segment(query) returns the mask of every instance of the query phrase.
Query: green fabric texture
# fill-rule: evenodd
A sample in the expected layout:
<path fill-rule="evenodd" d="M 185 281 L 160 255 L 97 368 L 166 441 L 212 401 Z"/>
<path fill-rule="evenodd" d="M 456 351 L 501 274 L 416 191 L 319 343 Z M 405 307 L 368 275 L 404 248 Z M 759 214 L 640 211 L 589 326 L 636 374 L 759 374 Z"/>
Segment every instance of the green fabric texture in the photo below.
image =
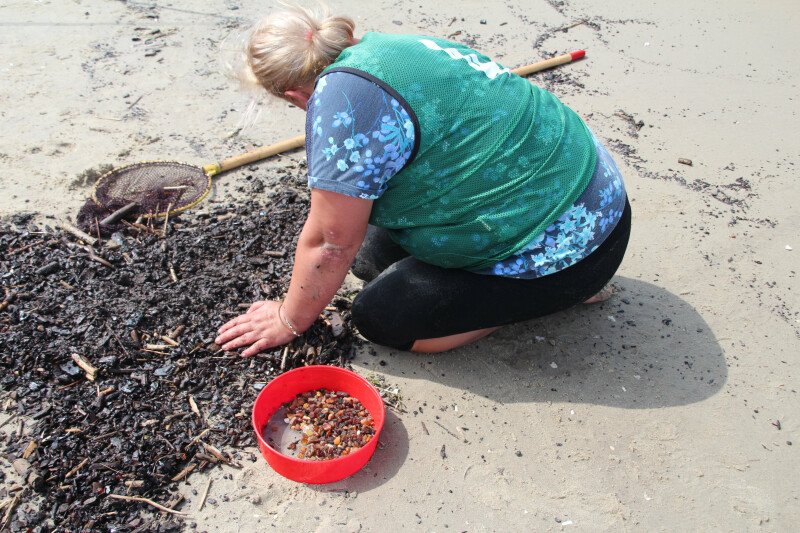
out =
<path fill-rule="evenodd" d="M 466 46 L 431 37 L 367 33 L 359 44 L 347 48 L 325 72 L 338 69 L 362 74 L 402 97 L 400 103 L 418 119 L 419 145 L 414 159 L 388 182 L 388 189 L 374 202 L 370 223 L 390 230 L 394 240 L 417 259 L 442 267 L 475 270 L 488 267 L 525 247 L 572 205 L 589 183 L 597 160 L 591 133 L 580 118 L 550 93 L 535 86 Z"/>

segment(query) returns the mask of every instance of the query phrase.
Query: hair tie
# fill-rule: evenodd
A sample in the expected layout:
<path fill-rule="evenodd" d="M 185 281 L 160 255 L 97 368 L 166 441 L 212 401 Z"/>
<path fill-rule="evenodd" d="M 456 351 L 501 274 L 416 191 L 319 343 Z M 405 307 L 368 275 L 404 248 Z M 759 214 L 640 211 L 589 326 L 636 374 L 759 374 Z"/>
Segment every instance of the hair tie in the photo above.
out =
<path fill-rule="evenodd" d="M 306 31 L 305 36 L 305 40 L 309 42 L 311 42 L 313 38 L 314 29 L 310 29 Z"/>

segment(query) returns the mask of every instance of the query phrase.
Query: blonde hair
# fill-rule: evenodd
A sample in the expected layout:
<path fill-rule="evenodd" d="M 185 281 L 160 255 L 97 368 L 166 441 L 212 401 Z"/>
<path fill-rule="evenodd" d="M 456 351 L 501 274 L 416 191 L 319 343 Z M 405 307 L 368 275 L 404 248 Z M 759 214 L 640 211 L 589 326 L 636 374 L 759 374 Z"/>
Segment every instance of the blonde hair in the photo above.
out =
<path fill-rule="evenodd" d="M 347 17 L 331 15 L 325 6 L 314 9 L 283 3 L 284 9 L 266 17 L 251 27 L 244 40 L 238 78 L 246 85 L 257 84 L 274 96 L 283 96 L 285 91 L 295 89 L 311 82 L 351 44 L 355 27 L 353 20 Z"/>

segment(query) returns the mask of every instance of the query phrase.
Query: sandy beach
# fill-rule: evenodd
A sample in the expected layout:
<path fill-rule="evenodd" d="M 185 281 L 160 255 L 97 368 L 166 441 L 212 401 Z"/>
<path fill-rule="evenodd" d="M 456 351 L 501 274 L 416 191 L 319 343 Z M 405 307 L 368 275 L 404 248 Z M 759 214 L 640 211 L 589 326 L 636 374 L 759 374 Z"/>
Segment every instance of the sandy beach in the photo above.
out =
<path fill-rule="evenodd" d="M 362 347 L 352 364 L 357 373 L 382 375 L 404 398 L 405 413 L 390 411 L 378 450 L 365 469 L 347 480 L 322 486 L 296 484 L 273 473 L 255 447 L 245 449 L 244 469 L 220 467 L 180 482 L 187 528 L 212 532 L 269 530 L 282 531 L 793 531 L 800 519 L 800 293 L 797 282 L 800 224 L 799 61 L 791 54 L 799 45 L 800 4 L 792 0 L 630 3 L 620 0 L 455 1 L 406 3 L 330 1 L 332 8 L 355 18 L 358 30 L 433 35 L 463 42 L 513 68 L 580 48 L 588 51 L 584 60 L 531 76 L 531 81 L 551 90 L 583 118 L 620 164 L 633 210 L 633 230 L 626 258 L 614 281 L 618 293 L 607 302 L 508 327 L 470 346 L 441 355 L 416 355 L 373 346 Z M 224 40 L 274 6 L 250 0 L 169 1 L 10 1 L 0 6 L 2 61 L 0 215 L 35 213 L 43 224 L 74 218 L 102 167 L 148 160 L 176 160 L 201 165 L 300 134 L 305 114 L 282 101 L 264 101 L 257 124 L 241 132 L 239 121 L 248 99 L 223 72 Z M 212 199 L 239 201 L 246 174 L 260 177 L 270 190 L 305 186 L 302 150 L 222 175 L 215 182 Z M 202 511 L 199 497 L 212 480 Z M 5 471 L 13 458 L 0 457 Z"/>

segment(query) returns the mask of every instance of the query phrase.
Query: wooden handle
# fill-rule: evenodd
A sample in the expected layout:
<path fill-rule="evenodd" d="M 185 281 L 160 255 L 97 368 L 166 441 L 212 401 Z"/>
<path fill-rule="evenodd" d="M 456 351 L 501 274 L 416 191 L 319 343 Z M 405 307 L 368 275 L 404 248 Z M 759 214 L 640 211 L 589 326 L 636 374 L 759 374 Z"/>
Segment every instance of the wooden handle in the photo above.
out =
<path fill-rule="evenodd" d="M 578 50 L 570 53 L 566 54 L 525 66 L 512 70 L 513 73 L 523 77 L 539 71 L 547 69 L 574 61 L 585 56 L 585 50 Z"/>
<path fill-rule="evenodd" d="M 216 163 L 210 164 L 203 167 L 204 172 L 209 176 L 213 176 L 220 173 L 237 168 L 252 162 L 258 161 L 262 159 L 304 146 L 305 142 L 305 135 L 300 135 L 282 141 L 275 144 L 259 148 L 246 153 L 235 156 Z"/>
<path fill-rule="evenodd" d="M 204 172 L 210 177 L 223 172 L 290 150 L 305 146 L 305 135 L 300 135 L 295 137 L 236 156 L 229 158 L 217 163 L 208 164 L 203 167 Z M 578 50 L 573 52 L 514 69 L 512 72 L 520 76 L 526 76 L 533 73 L 577 60 L 585 56 L 585 51 Z"/>

